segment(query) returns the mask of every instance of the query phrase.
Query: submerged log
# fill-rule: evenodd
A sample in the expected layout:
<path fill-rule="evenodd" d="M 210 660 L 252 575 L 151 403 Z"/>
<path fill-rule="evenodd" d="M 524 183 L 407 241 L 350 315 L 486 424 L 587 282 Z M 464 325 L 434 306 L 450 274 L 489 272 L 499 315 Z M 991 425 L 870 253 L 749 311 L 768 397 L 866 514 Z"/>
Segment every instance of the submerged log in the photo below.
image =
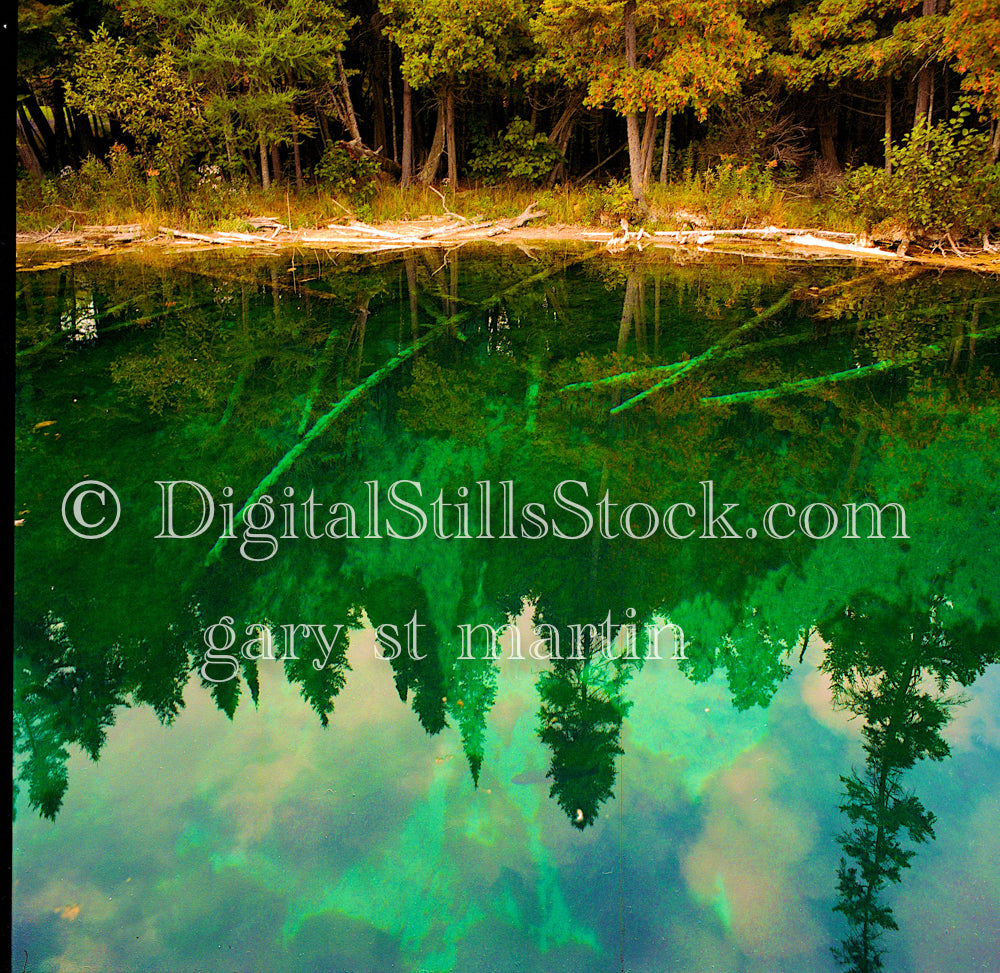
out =
<path fill-rule="evenodd" d="M 872 374 L 914 364 L 931 355 L 940 354 L 947 349 L 944 345 L 937 343 L 925 346 L 916 352 L 898 359 L 889 359 L 862 366 L 801 380 L 781 383 L 774 387 L 721 395 L 702 397 L 700 401 L 704 404 L 727 405 L 771 399 L 808 390 L 822 385 L 858 379 Z M 1000 325 L 984 331 L 963 336 L 971 340 L 996 337 L 1000 332 Z"/>
<path fill-rule="evenodd" d="M 594 254 L 586 254 L 557 264 L 508 286 L 482 303 L 439 321 L 422 336 L 418 338 L 333 404 L 277 463 L 252 492 L 233 520 L 233 530 L 243 522 L 248 508 L 263 496 L 298 459 L 318 437 L 324 433 L 336 419 L 430 343 L 447 333 L 484 308 L 490 307 L 527 286 L 541 281 L 571 266 L 591 258 Z M 227 536 L 223 533 L 202 562 L 206 567 L 218 560 L 227 541 Z"/>
<path fill-rule="evenodd" d="M 776 315 L 791 302 L 792 292 L 788 291 L 776 302 L 749 321 L 732 331 L 724 338 L 701 354 L 681 364 L 660 382 L 611 409 L 611 414 L 616 415 L 633 407 L 646 398 L 675 384 L 686 374 L 704 365 L 718 353 L 730 348 L 739 338 L 760 324 Z"/>

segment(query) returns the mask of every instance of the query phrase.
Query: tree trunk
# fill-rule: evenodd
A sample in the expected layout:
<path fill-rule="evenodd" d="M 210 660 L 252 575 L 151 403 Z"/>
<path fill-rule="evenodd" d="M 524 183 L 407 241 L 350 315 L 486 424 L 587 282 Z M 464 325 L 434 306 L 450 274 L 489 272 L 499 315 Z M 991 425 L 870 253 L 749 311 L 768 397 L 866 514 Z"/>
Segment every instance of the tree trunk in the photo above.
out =
<path fill-rule="evenodd" d="M 434 181 L 445 143 L 445 117 L 446 111 L 444 95 L 438 97 L 438 106 L 436 127 L 429 155 L 419 175 L 419 181 L 426 185 Z"/>
<path fill-rule="evenodd" d="M 549 134 L 549 141 L 556 146 L 562 158 L 553 169 L 548 181 L 548 188 L 552 188 L 558 180 L 565 178 L 567 169 L 566 154 L 573 129 L 576 115 L 582 106 L 583 96 L 582 91 L 575 91 L 571 95 L 567 105 Z"/>
<path fill-rule="evenodd" d="M 393 81 L 392 68 L 392 45 L 390 40 L 388 43 L 388 67 L 387 82 L 389 91 L 392 156 L 394 162 L 400 163 L 400 158 L 397 134 L 396 115 L 396 106 Z"/>
<path fill-rule="evenodd" d="M 281 166 L 279 149 L 277 145 L 272 143 L 270 148 L 272 183 L 276 185 L 281 182 Z"/>
<path fill-rule="evenodd" d="M 337 61 L 339 80 L 339 85 L 344 111 L 344 120 L 352 139 L 362 142 L 351 98 L 347 78 L 340 53 L 337 52 Z"/>
<path fill-rule="evenodd" d="M 296 185 L 296 192 L 300 194 L 303 190 L 303 176 L 300 152 L 300 139 L 297 121 L 293 118 L 292 124 L 293 128 L 292 141 L 294 166 Z"/>
<path fill-rule="evenodd" d="M 666 185 L 669 177 L 669 151 L 672 123 L 672 112 L 668 110 L 664 113 L 665 125 L 664 141 L 661 162 L 659 177 L 659 181 L 661 185 Z"/>
<path fill-rule="evenodd" d="M 404 78 L 403 85 L 403 98 L 402 111 L 403 115 L 401 167 L 402 171 L 400 185 L 404 187 L 409 186 L 413 180 L 413 140 L 412 90 L 408 82 Z"/>
<path fill-rule="evenodd" d="M 389 141 L 386 122 L 385 107 L 384 81 L 380 71 L 373 71 L 369 78 L 369 86 L 371 101 L 372 137 L 375 150 L 381 154 L 388 156 Z"/>
<path fill-rule="evenodd" d="M 60 81 L 56 81 L 52 88 L 52 97 L 51 106 L 53 118 L 53 128 L 55 139 L 56 153 L 61 165 L 67 161 L 74 166 L 78 165 L 79 160 L 70 139 L 66 115 L 64 87 Z"/>
<path fill-rule="evenodd" d="M 920 67 L 917 82 L 916 106 L 914 120 L 914 127 L 923 119 L 928 120 L 931 102 L 931 95 L 933 83 L 933 65 L 929 60 Z M 923 0 L 921 15 L 925 17 L 935 15 L 937 8 L 937 0 Z"/>
<path fill-rule="evenodd" d="M 91 155 L 96 157 L 101 155 L 94 129 L 90 122 L 90 117 L 84 113 L 75 111 L 70 113 L 74 140 L 79 145 L 82 156 Z"/>
<path fill-rule="evenodd" d="M 37 155 L 26 137 L 23 133 L 24 131 L 20 118 L 17 119 L 17 149 L 23 168 L 36 178 L 41 179 L 43 175 L 42 168 Z"/>
<path fill-rule="evenodd" d="M 17 108 L 18 142 L 19 152 L 23 148 L 22 157 L 25 161 L 25 167 L 32 173 L 40 178 L 43 173 L 43 155 L 36 140 L 34 131 L 22 105 L 18 104 Z"/>
<path fill-rule="evenodd" d="M 884 167 L 887 177 L 892 175 L 892 164 L 891 160 L 892 152 L 892 78 L 887 76 L 885 84 L 884 115 Z"/>
<path fill-rule="evenodd" d="M 58 170 L 60 161 L 54 133 L 34 94 L 31 94 L 19 104 L 19 110 L 22 104 L 30 116 L 31 124 L 42 144 L 42 150 L 41 155 L 53 171 Z M 26 123 L 26 131 L 30 128 Z"/>
<path fill-rule="evenodd" d="M 637 114 L 631 113 L 626 116 L 631 187 L 633 198 L 638 202 L 643 199 L 641 141 Z"/>
<path fill-rule="evenodd" d="M 270 187 L 270 177 L 266 144 L 264 136 L 261 132 L 259 135 L 259 150 L 262 184 L 263 191 L 267 191 Z"/>
<path fill-rule="evenodd" d="M 456 192 L 458 188 L 456 139 L 454 109 L 454 90 L 450 87 L 446 91 L 445 101 L 446 111 L 446 145 L 448 180 L 452 191 Z"/>
<path fill-rule="evenodd" d="M 643 164 L 637 112 L 628 112 L 626 116 L 631 187 L 633 198 L 639 203 L 643 198 L 642 168 Z M 626 64 L 629 71 L 636 70 L 636 0 L 626 0 L 624 7 L 624 28 L 626 52 Z"/>
<path fill-rule="evenodd" d="M 831 172 L 841 172 L 841 167 L 837 156 L 836 145 L 837 117 L 836 106 L 833 102 L 835 97 L 829 91 L 825 97 L 820 96 L 819 115 L 817 126 L 820 142 L 821 158 Z"/>
<path fill-rule="evenodd" d="M 652 172 L 657 125 L 657 116 L 652 108 L 647 109 L 641 149 L 643 161 L 642 172 L 642 189 L 644 194 L 649 184 Z"/>

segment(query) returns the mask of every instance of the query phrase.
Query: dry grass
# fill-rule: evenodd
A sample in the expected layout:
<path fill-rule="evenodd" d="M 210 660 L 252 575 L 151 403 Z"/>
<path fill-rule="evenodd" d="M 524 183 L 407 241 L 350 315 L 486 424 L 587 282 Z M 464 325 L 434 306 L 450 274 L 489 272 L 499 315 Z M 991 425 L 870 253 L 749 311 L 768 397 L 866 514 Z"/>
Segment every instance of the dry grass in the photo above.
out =
<path fill-rule="evenodd" d="M 533 202 L 548 215 L 537 225 L 617 225 L 620 217 L 638 218 L 626 186 L 621 183 L 549 190 L 514 184 L 433 189 L 420 185 L 402 188 L 394 183 L 381 184 L 365 202 L 312 185 L 299 194 L 282 184 L 266 192 L 243 185 L 204 183 L 188 194 L 182 205 L 173 198 L 168 188 L 132 173 L 114 175 L 95 161 L 78 172 L 40 180 L 24 177 L 17 182 L 16 225 L 18 231 L 47 231 L 59 225 L 68 230 L 87 225 L 141 224 L 151 235 L 160 224 L 195 232 L 249 230 L 248 217 L 270 216 L 292 229 L 314 229 L 351 218 L 376 223 L 458 214 L 473 221 L 514 217 Z M 827 197 L 816 198 L 785 188 L 756 174 L 734 171 L 696 175 L 649 188 L 647 223 L 654 228 L 679 229 L 693 223 L 707 227 L 778 226 L 807 226 L 819 229 L 856 230 L 855 224 Z"/>

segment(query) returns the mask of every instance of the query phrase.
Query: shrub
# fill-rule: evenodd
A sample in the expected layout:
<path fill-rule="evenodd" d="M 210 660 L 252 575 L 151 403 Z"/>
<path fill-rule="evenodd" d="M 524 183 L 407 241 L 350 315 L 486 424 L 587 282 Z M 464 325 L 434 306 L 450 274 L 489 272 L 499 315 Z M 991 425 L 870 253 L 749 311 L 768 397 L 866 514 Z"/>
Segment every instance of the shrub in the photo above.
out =
<path fill-rule="evenodd" d="M 377 187 L 376 179 L 381 167 L 377 161 L 364 157 L 356 158 L 344 147 L 337 145 L 327 149 L 314 171 L 315 179 L 323 186 L 330 189 L 333 193 L 344 196 L 356 207 L 366 207 L 375 195 Z"/>
<path fill-rule="evenodd" d="M 600 221 L 605 224 L 616 225 L 623 219 L 630 224 L 640 222 L 642 217 L 631 190 L 631 184 L 628 179 L 611 181 L 599 191 L 600 212 L 597 214 Z"/>
<path fill-rule="evenodd" d="M 707 193 L 731 201 L 739 201 L 743 209 L 751 209 L 755 207 L 763 211 L 769 208 L 778 191 L 772 174 L 777 163 L 773 160 L 762 167 L 756 160 L 737 165 L 731 159 L 725 159 L 722 163 L 704 173 L 704 186 Z"/>
<path fill-rule="evenodd" d="M 140 165 L 122 144 L 116 143 L 111 146 L 108 156 L 108 165 L 110 169 L 110 181 L 114 191 L 116 203 L 131 206 L 132 210 L 145 208 L 149 201 L 149 191 Z"/>
<path fill-rule="evenodd" d="M 876 233 L 894 225 L 910 236 L 950 236 L 954 239 L 980 237 L 996 231 L 1000 217 L 1000 165 L 993 161 L 988 136 L 967 127 L 968 106 L 963 104 L 952 118 L 933 126 L 920 123 L 891 151 L 892 174 L 867 165 L 847 174 L 838 190 L 839 198 L 847 210 L 862 220 L 868 233 Z"/>
<path fill-rule="evenodd" d="M 475 140 L 468 168 L 473 176 L 487 183 L 501 182 L 506 179 L 537 184 L 546 178 L 562 157 L 558 150 L 544 134 L 533 132 L 531 123 L 524 119 L 516 118 L 511 121 L 503 135 L 497 140 L 490 140 L 481 136 Z"/>

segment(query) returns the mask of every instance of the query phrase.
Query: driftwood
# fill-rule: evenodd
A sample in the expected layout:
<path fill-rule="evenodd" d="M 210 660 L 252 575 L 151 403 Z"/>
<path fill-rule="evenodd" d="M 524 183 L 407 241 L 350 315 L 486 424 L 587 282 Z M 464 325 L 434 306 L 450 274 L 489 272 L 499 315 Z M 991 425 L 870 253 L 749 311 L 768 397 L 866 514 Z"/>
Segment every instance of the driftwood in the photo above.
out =
<path fill-rule="evenodd" d="M 345 225 L 329 224 L 326 230 L 345 233 L 342 243 L 368 244 L 375 240 L 386 241 L 385 249 L 419 247 L 436 238 L 445 237 L 465 243 L 479 239 L 485 239 L 521 227 L 527 223 L 545 216 L 546 212 L 533 209 L 536 204 L 532 203 L 516 217 L 472 223 L 465 218 L 446 209 L 446 215 L 454 217 L 462 222 L 453 221 L 447 225 L 415 233 L 404 233 L 388 231 L 356 221 Z"/>
<path fill-rule="evenodd" d="M 827 239 L 845 239 L 853 241 L 856 236 L 852 233 L 841 231 L 835 231 L 783 228 L 772 226 L 764 228 L 744 228 L 683 230 L 677 231 L 655 231 L 653 235 L 657 237 L 675 237 L 679 236 L 688 237 L 696 233 L 710 233 L 715 236 L 744 237 L 750 238 L 759 237 L 766 239 L 776 239 L 787 236 L 795 236 L 810 235 Z"/>
<path fill-rule="evenodd" d="M 894 251 L 886 251 L 876 248 L 843 243 L 831 240 L 820 239 L 814 232 L 788 236 L 786 242 L 793 245 L 840 251 L 861 256 L 871 256 L 894 260 L 902 260 L 909 259 Z"/>
<path fill-rule="evenodd" d="M 179 230 L 167 227 L 159 226 L 158 232 L 165 235 L 170 235 L 183 239 L 191 239 L 196 241 L 219 245 L 252 245 L 269 244 L 270 240 L 251 234 L 239 232 L 218 232 L 208 235 Z"/>
<path fill-rule="evenodd" d="M 521 214 L 511 220 L 502 220 L 495 223 L 493 228 L 485 237 L 489 237 L 518 228 L 533 220 L 545 217 L 547 214 L 543 211 L 532 211 L 535 204 L 531 203 Z"/>
<path fill-rule="evenodd" d="M 244 220 L 256 229 L 277 230 L 285 229 L 284 225 L 274 217 L 264 216 L 258 216 L 256 217 L 248 217 Z"/>

